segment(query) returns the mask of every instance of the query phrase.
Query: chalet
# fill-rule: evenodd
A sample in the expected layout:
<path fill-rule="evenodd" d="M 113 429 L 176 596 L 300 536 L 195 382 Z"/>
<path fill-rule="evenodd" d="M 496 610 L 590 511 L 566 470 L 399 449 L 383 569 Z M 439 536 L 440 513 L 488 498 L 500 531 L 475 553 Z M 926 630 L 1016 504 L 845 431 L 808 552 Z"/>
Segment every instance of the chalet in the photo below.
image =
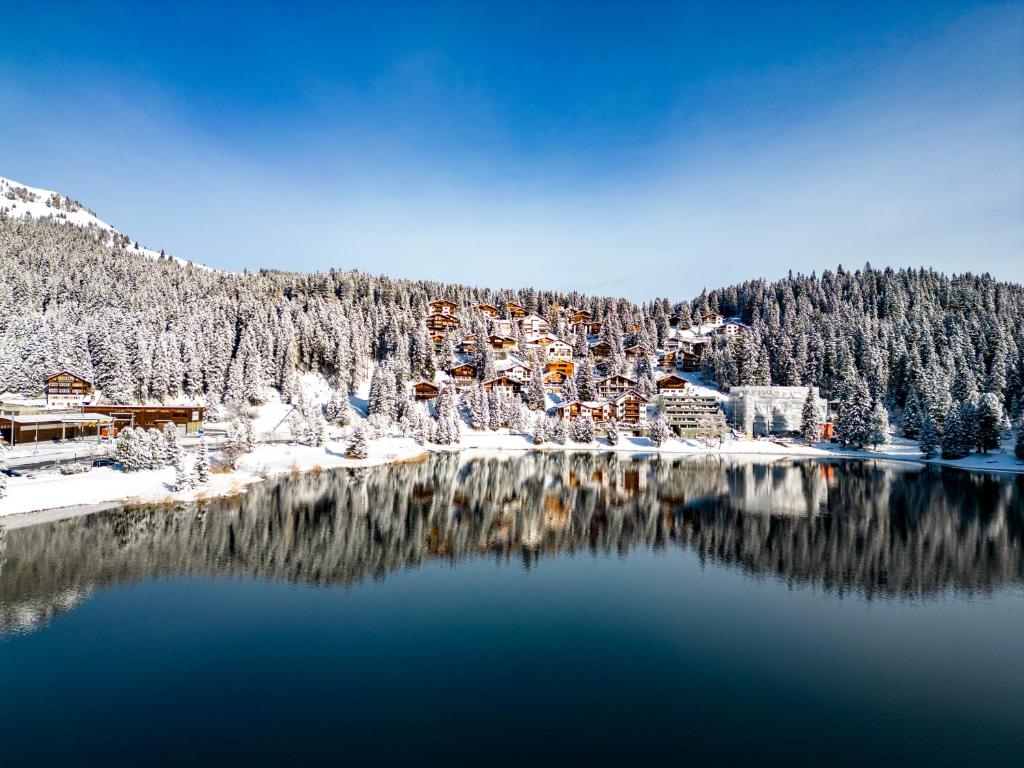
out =
<path fill-rule="evenodd" d="M 558 416 L 562 418 L 574 419 L 586 414 L 590 415 L 595 424 L 602 424 L 608 421 L 612 415 L 612 404 L 605 401 L 589 401 L 573 400 L 559 404 L 556 408 Z"/>
<path fill-rule="evenodd" d="M 569 377 L 560 371 L 551 371 L 543 374 L 543 383 L 546 391 L 556 393 L 562 393 L 564 389 L 565 384 Z"/>
<path fill-rule="evenodd" d="M 482 303 L 477 303 L 471 306 L 473 311 L 480 313 L 486 316 L 494 318 L 498 316 L 498 309 L 493 305 Z"/>
<path fill-rule="evenodd" d="M 555 336 L 550 333 L 543 333 L 541 334 L 532 334 L 524 337 L 524 343 L 526 347 L 539 348 L 548 343 L 559 340 Z"/>
<path fill-rule="evenodd" d="M 716 328 L 714 332 L 719 335 L 730 336 L 734 336 L 749 329 L 749 326 L 736 320 L 730 320 L 723 323 Z"/>
<path fill-rule="evenodd" d="M 431 314 L 455 315 L 458 310 L 458 306 L 453 302 L 442 299 L 429 302 L 427 306 Z"/>
<path fill-rule="evenodd" d="M 571 360 L 573 356 L 573 347 L 566 342 L 560 339 L 554 339 L 540 345 L 541 351 L 548 360 Z"/>
<path fill-rule="evenodd" d="M 71 371 L 61 370 L 47 377 L 45 386 L 46 394 L 46 404 L 48 408 L 75 407 L 82 405 L 93 394 L 93 386 L 91 381 Z"/>
<path fill-rule="evenodd" d="M 205 408 L 201 406 L 162 406 L 90 405 L 88 411 L 100 414 L 107 415 L 113 418 L 115 431 L 125 426 L 130 426 L 147 429 L 152 427 L 159 429 L 169 423 L 175 424 L 181 432 L 189 435 L 199 433 L 203 428 Z"/>
<path fill-rule="evenodd" d="M 592 314 L 586 310 L 575 310 L 570 312 L 568 317 L 570 324 L 575 325 L 589 323 L 592 319 Z"/>
<path fill-rule="evenodd" d="M 529 334 L 534 335 L 546 333 L 550 330 L 550 325 L 544 318 L 536 314 L 528 314 L 518 320 L 521 329 L 524 334 Z"/>
<path fill-rule="evenodd" d="M 676 368 L 678 359 L 680 359 L 680 354 L 673 350 L 665 350 L 657 353 L 658 367 L 666 370 L 670 370 Z"/>
<path fill-rule="evenodd" d="M 515 338 L 495 334 L 489 337 L 489 342 L 492 348 L 501 355 L 506 356 L 508 352 L 517 348 L 518 344 Z"/>
<path fill-rule="evenodd" d="M 602 329 L 602 323 L 599 321 L 589 321 L 584 324 L 584 328 L 589 335 L 595 336 L 600 334 Z"/>
<path fill-rule="evenodd" d="M 504 375 L 523 383 L 528 382 L 532 368 L 515 359 L 510 359 L 503 361 L 499 361 L 496 365 L 498 375 Z"/>
<path fill-rule="evenodd" d="M 603 398 L 609 400 L 613 400 L 622 394 L 638 386 L 637 380 L 621 375 L 612 375 L 599 380 L 596 385 L 598 395 Z"/>
<path fill-rule="evenodd" d="M 444 334 L 434 332 L 429 334 L 434 348 L 435 354 L 441 354 L 443 349 L 445 338 L 446 338 Z"/>
<path fill-rule="evenodd" d="M 677 374 L 670 373 L 660 377 L 656 381 L 656 386 L 659 393 L 671 390 L 685 390 L 690 386 L 688 381 Z"/>
<path fill-rule="evenodd" d="M 681 340 L 679 348 L 679 357 L 676 362 L 678 367 L 685 371 L 695 371 L 699 370 L 701 360 L 705 352 L 711 344 L 711 340 L 706 337 L 696 337 L 698 338 L 686 339 Z"/>
<path fill-rule="evenodd" d="M 456 347 L 457 351 L 464 354 L 473 354 L 476 350 L 476 338 L 475 334 L 467 334 L 463 339 Z"/>
<path fill-rule="evenodd" d="M 671 328 L 688 327 L 690 320 L 682 315 L 677 313 L 671 315 L 669 318 L 669 324 Z"/>
<path fill-rule="evenodd" d="M 510 301 L 506 305 L 510 316 L 514 321 L 524 317 L 528 314 L 526 307 L 518 303 Z"/>
<path fill-rule="evenodd" d="M 570 359 L 554 359 L 546 362 L 545 367 L 545 372 L 549 373 L 556 372 L 568 377 L 574 376 L 574 362 Z"/>
<path fill-rule="evenodd" d="M 472 385 L 476 377 L 476 367 L 469 363 L 463 363 L 452 367 L 447 371 L 457 385 L 462 386 Z"/>
<path fill-rule="evenodd" d="M 455 329 L 459 327 L 460 323 L 459 319 L 452 314 L 440 313 L 434 313 L 427 316 L 426 321 L 426 328 L 431 331 L 444 333 Z"/>
<path fill-rule="evenodd" d="M 483 383 L 482 386 L 487 390 L 491 392 L 502 392 L 509 395 L 519 394 L 523 384 L 519 381 L 506 375 L 500 375 Z"/>
<path fill-rule="evenodd" d="M 495 334 L 505 336 L 512 336 L 514 323 L 509 319 L 499 318 L 491 321 L 491 328 Z"/>
<path fill-rule="evenodd" d="M 601 340 L 591 345 L 589 349 L 592 356 L 596 359 L 605 359 L 610 356 L 612 350 L 609 341 Z"/>
<path fill-rule="evenodd" d="M 632 322 L 625 324 L 625 333 L 636 334 L 641 331 L 641 324 L 638 322 Z"/>
<path fill-rule="evenodd" d="M 618 423 L 631 426 L 637 426 L 646 425 L 647 419 L 647 407 L 649 403 L 649 399 L 634 389 L 630 389 L 613 399 L 612 403 L 614 416 Z"/>
<path fill-rule="evenodd" d="M 723 324 L 725 320 L 724 316 L 716 312 L 710 312 L 700 318 L 700 324 L 706 326 L 706 325 L 717 326 Z"/>
<path fill-rule="evenodd" d="M 433 382 L 423 380 L 413 384 L 413 392 L 415 400 L 420 401 L 431 400 L 437 397 L 439 393 L 439 387 Z"/>
<path fill-rule="evenodd" d="M 638 344 L 633 345 L 625 348 L 624 352 L 627 358 L 634 360 L 641 358 L 646 354 L 646 351 L 642 345 Z"/>

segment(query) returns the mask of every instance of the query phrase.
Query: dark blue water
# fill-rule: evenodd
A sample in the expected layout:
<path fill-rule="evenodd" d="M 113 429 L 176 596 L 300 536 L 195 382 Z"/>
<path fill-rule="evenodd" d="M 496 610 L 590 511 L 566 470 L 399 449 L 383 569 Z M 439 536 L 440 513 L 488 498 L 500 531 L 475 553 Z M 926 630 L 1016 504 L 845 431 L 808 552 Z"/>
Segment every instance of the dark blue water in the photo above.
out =
<path fill-rule="evenodd" d="M 866 464 L 772 466 L 710 462 L 626 462 L 589 456 L 463 461 L 447 455 L 423 464 L 284 480 L 233 501 L 180 510 L 132 510 L 7 531 L 0 552 L 0 759 L 2 765 L 239 763 L 444 764 L 591 762 L 1016 764 L 1024 744 L 1024 573 L 1020 480 Z"/>

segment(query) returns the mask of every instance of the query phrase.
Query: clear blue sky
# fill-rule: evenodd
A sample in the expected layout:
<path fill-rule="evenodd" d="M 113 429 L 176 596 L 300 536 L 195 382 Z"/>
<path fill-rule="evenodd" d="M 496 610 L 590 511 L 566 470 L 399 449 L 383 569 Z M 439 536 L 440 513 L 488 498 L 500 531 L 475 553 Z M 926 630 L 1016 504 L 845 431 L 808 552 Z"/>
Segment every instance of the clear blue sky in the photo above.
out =
<path fill-rule="evenodd" d="M 0 14 L 0 175 L 73 196 L 147 246 L 223 268 L 358 268 L 380 273 L 512 287 L 528 284 L 631 296 L 683 296 L 740 279 L 871 263 L 992 272 L 1003 279 L 1024 280 L 1024 3 L 900 2 L 322 4 L 304 3 L 9 3 Z"/>

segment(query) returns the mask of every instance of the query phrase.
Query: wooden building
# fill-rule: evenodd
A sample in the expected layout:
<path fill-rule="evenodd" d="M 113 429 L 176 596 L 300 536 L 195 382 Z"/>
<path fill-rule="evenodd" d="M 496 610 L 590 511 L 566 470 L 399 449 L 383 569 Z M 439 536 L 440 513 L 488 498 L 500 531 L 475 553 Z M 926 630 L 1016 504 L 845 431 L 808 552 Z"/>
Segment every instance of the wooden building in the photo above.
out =
<path fill-rule="evenodd" d="M 127 426 L 161 429 L 166 423 L 173 423 L 186 434 L 197 434 L 203 427 L 205 408 L 201 406 L 136 406 L 114 405 L 90 405 L 88 411 L 111 416 L 114 420 L 115 431 Z"/>
<path fill-rule="evenodd" d="M 444 343 L 446 337 L 443 333 L 433 332 L 430 335 L 431 340 L 434 348 L 435 354 L 442 354 Z"/>
<path fill-rule="evenodd" d="M 591 354 L 595 359 L 600 360 L 605 359 L 610 356 L 612 350 L 609 341 L 601 340 L 591 345 L 589 349 Z"/>
<path fill-rule="evenodd" d="M 524 335 L 533 335 L 544 334 L 550 331 L 550 324 L 542 317 L 536 314 L 528 314 L 518 320 L 521 330 Z"/>
<path fill-rule="evenodd" d="M 614 416 L 619 424 L 635 427 L 645 426 L 647 422 L 647 407 L 650 400 L 634 389 L 630 389 L 616 397 L 612 402 L 614 409 Z"/>
<path fill-rule="evenodd" d="M 492 305 L 484 303 L 477 303 L 472 306 L 472 310 L 480 313 L 486 316 L 494 318 L 498 317 L 498 309 Z"/>
<path fill-rule="evenodd" d="M 460 324 L 459 318 L 452 314 L 440 313 L 432 313 L 426 317 L 426 326 L 429 331 L 446 333 L 458 328 Z"/>
<path fill-rule="evenodd" d="M 509 395 L 519 394 L 522 387 L 522 383 L 512 377 L 505 375 L 500 375 L 483 383 L 482 386 L 487 390 L 491 392 L 503 392 Z"/>
<path fill-rule="evenodd" d="M 595 424 L 604 424 L 612 417 L 612 405 L 606 401 L 588 401 L 574 400 L 559 404 L 556 409 L 559 417 L 571 420 L 586 414 L 590 415 Z"/>
<path fill-rule="evenodd" d="M 469 363 L 462 363 L 449 369 L 448 373 L 452 378 L 455 383 L 459 386 L 467 386 L 472 385 L 476 377 L 476 367 Z"/>
<path fill-rule="evenodd" d="M 659 393 L 670 390 L 686 390 L 690 385 L 688 381 L 682 377 L 674 373 L 670 373 L 660 377 L 656 381 L 656 386 Z"/>
<path fill-rule="evenodd" d="M 566 377 L 570 377 L 574 375 L 575 365 L 571 359 L 554 359 L 546 362 L 545 367 L 545 373 L 559 373 Z"/>
<path fill-rule="evenodd" d="M 431 314 L 436 314 L 455 315 L 458 310 L 458 306 L 453 302 L 443 299 L 439 299 L 430 302 L 427 306 Z"/>
<path fill-rule="evenodd" d="M 491 321 L 491 329 L 494 334 L 504 336 L 512 336 L 514 329 L 514 323 L 512 320 L 505 318 L 498 318 Z"/>
<path fill-rule="evenodd" d="M 625 356 L 631 360 L 636 360 L 646 355 L 647 353 L 646 349 L 641 344 L 634 344 L 624 349 Z"/>
<path fill-rule="evenodd" d="M 565 384 L 569 377 L 559 371 L 551 371 L 544 374 L 542 378 L 545 390 L 552 393 L 561 394 L 564 390 Z"/>
<path fill-rule="evenodd" d="M 622 375 L 611 375 L 597 381 L 596 386 L 599 397 L 609 400 L 614 400 L 622 394 L 637 387 L 638 383 L 636 380 Z"/>
<path fill-rule="evenodd" d="M 415 400 L 420 401 L 424 401 L 431 400 L 437 397 L 439 393 L 439 387 L 432 382 L 422 380 L 417 382 L 413 386 L 413 391 Z"/>
<path fill-rule="evenodd" d="M 516 302 L 509 301 L 506 305 L 509 315 L 514 321 L 524 317 L 528 314 L 526 307 Z"/>
<path fill-rule="evenodd" d="M 507 356 L 508 352 L 516 349 L 518 344 L 515 338 L 507 336 L 491 335 L 489 341 L 492 348 L 502 356 Z"/>
<path fill-rule="evenodd" d="M 45 385 L 46 397 L 46 404 L 48 408 L 75 407 L 81 406 L 94 392 L 92 382 L 78 374 L 67 370 L 61 370 L 47 377 Z"/>
<path fill-rule="evenodd" d="M 30 443 L 92 438 L 98 441 L 103 437 L 111 434 L 114 421 L 111 416 L 99 413 L 63 412 L 50 412 L 0 416 L 0 441 L 13 447 Z"/>

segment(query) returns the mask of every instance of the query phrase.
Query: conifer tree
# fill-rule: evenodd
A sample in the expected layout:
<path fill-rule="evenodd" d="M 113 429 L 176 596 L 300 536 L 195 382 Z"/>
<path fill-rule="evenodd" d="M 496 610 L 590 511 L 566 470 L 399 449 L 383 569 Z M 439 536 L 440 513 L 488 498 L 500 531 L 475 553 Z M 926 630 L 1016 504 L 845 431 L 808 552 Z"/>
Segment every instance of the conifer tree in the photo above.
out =
<path fill-rule="evenodd" d="M 817 392 L 810 386 L 802 408 L 801 423 L 801 437 L 807 445 L 812 445 L 820 439 L 821 433 L 821 420 L 817 403 Z"/>
<path fill-rule="evenodd" d="M 910 439 L 914 439 L 918 437 L 920 433 L 923 414 L 918 395 L 916 389 L 911 389 L 907 397 L 903 412 L 902 419 L 903 433 L 906 438 Z"/>
<path fill-rule="evenodd" d="M 977 424 L 976 445 L 982 453 L 999 449 L 1004 415 L 1001 403 L 995 394 L 988 392 L 981 396 L 977 412 Z"/>
<path fill-rule="evenodd" d="M 837 439 L 844 445 L 862 447 L 871 440 L 871 421 L 872 407 L 870 393 L 865 380 L 852 371 L 840 401 L 835 425 Z"/>
<path fill-rule="evenodd" d="M 536 444 L 542 444 L 549 439 L 548 420 L 546 416 L 541 415 L 534 420 L 533 441 Z"/>
<path fill-rule="evenodd" d="M 168 423 L 163 426 L 162 433 L 164 444 L 164 448 L 163 452 L 167 463 L 172 464 L 177 464 L 180 460 L 182 455 L 182 451 L 178 435 L 177 427 L 173 423 Z"/>
<path fill-rule="evenodd" d="M 570 430 L 574 441 L 580 443 L 591 443 L 594 439 L 595 430 L 594 423 L 589 413 L 585 412 L 572 420 Z"/>
<path fill-rule="evenodd" d="M 346 454 L 349 458 L 360 459 L 366 459 L 368 455 L 368 444 L 366 430 L 364 424 L 360 423 L 353 428 L 350 441 L 348 445 Z"/>
<path fill-rule="evenodd" d="M 187 490 L 193 486 L 193 481 L 192 476 L 189 472 L 186 464 L 182 457 L 179 457 L 179 460 L 174 464 L 175 470 L 174 490 L 178 492 Z"/>
<path fill-rule="evenodd" d="M 618 444 L 619 438 L 618 426 L 616 421 L 613 417 L 608 423 L 606 431 L 606 437 L 609 445 L 614 446 Z"/>
<path fill-rule="evenodd" d="M 534 355 L 530 362 L 530 374 L 528 383 L 526 389 L 526 400 L 529 408 L 535 411 L 543 409 L 546 403 L 546 395 L 543 380 L 542 364 L 538 356 Z"/>
<path fill-rule="evenodd" d="M 870 420 L 870 435 L 869 439 L 873 447 L 877 449 L 879 445 L 887 443 L 889 439 L 889 431 L 890 431 L 888 414 L 884 406 L 880 401 L 876 401 L 872 408 Z"/>
<path fill-rule="evenodd" d="M 650 439 L 655 446 L 661 446 L 668 438 L 670 434 L 670 430 L 664 416 L 659 413 L 651 422 L 650 431 Z"/>
<path fill-rule="evenodd" d="M 550 433 L 550 441 L 558 445 L 563 445 L 567 442 L 568 436 L 567 416 L 554 418 Z"/>
<path fill-rule="evenodd" d="M 941 442 L 941 454 L 943 459 L 958 459 L 967 456 L 970 451 L 970 441 L 963 424 L 962 419 L 961 408 L 954 403 L 950 407 L 944 420 L 944 427 Z"/>
<path fill-rule="evenodd" d="M 195 476 L 197 484 L 204 485 L 209 482 L 210 470 L 210 462 L 209 458 L 208 445 L 205 437 L 202 437 L 199 442 L 199 446 L 195 466 Z"/>
<path fill-rule="evenodd" d="M 575 370 L 575 376 L 577 395 L 578 398 L 585 401 L 592 401 L 596 399 L 597 395 L 592 370 L 589 361 L 585 359 L 580 361 Z"/>
<path fill-rule="evenodd" d="M 921 423 L 918 441 L 919 448 L 924 458 L 934 458 L 938 449 L 938 439 L 931 415 L 927 411 L 923 411 L 921 418 Z"/>
<path fill-rule="evenodd" d="M 1024 415 L 1018 422 L 1014 450 L 1015 456 L 1019 459 L 1024 460 Z"/>

